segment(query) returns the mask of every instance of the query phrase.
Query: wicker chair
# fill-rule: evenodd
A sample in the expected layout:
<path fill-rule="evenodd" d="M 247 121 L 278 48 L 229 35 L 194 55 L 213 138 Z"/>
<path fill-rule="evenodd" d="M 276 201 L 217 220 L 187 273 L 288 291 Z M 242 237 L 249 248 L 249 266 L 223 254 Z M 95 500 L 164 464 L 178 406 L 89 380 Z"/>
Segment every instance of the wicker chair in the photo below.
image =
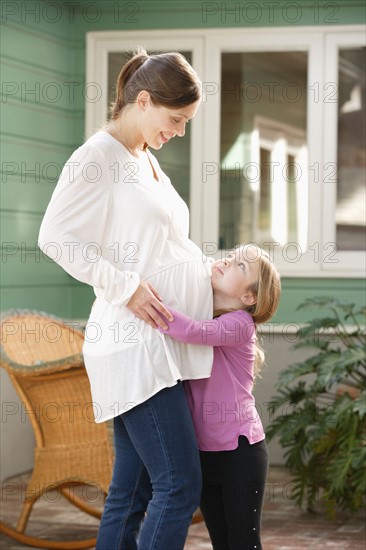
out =
<path fill-rule="evenodd" d="M 1 365 L 7 372 L 27 410 L 33 413 L 28 415 L 35 434 L 34 468 L 26 490 L 22 511 L 16 529 L 1 522 L 0 531 L 24 544 L 41 548 L 72 549 L 90 548 L 95 546 L 95 538 L 86 540 L 65 542 L 35 538 L 24 533 L 34 504 L 48 489 L 55 489 L 73 504 L 89 514 L 101 518 L 101 510 L 91 506 L 70 489 L 77 484 L 94 485 L 106 495 L 111 477 L 113 454 L 107 423 L 96 424 L 94 420 L 91 395 L 82 356 L 83 333 L 57 318 L 47 314 L 23 310 L 12 310 L 1 315 Z"/>

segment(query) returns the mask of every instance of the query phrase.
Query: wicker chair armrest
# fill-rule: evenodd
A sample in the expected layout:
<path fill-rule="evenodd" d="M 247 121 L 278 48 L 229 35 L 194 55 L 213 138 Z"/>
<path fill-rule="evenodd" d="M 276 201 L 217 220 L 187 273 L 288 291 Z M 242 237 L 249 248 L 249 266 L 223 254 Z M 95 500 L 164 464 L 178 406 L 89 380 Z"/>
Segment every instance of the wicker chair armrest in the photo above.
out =
<path fill-rule="evenodd" d="M 56 360 L 47 362 L 41 361 L 34 363 L 36 364 L 28 365 L 20 364 L 15 362 L 9 358 L 2 347 L 0 349 L 0 366 L 11 373 L 22 376 L 33 376 L 48 373 L 59 372 L 61 371 L 79 367 L 84 367 L 84 361 L 82 353 Z"/>

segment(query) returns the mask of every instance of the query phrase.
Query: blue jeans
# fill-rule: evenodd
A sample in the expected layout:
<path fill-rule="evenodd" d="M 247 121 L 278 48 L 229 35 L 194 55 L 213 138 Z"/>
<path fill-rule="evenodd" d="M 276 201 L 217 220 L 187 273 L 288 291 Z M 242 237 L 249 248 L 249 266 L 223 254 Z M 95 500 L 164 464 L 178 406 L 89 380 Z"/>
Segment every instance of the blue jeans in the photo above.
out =
<path fill-rule="evenodd" d="M 179 550 L 183 550 L 189 526 L 194 512 L 199 505 L 201 489 L 201 472 L 199 454 L 192 423 L 182 384 L 180 383 L 172 387 L 164 389 L 143 403 L 114 419 L 115 459 L 113 475 L 98 534 L 96 550 Z"/>

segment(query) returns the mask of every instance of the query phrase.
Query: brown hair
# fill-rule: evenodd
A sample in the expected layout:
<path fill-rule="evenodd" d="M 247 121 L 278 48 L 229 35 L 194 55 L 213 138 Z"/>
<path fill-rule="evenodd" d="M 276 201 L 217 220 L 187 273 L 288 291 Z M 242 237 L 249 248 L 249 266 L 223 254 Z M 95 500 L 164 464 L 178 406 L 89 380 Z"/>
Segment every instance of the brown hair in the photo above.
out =
<path fill-rule="evenodd" d="M 249 289 L 256 297 L 256 302 L 249 306 L 243 306 L 243 310 L 247 311 L 251 316 L 256 325 L 264 323 L 272 318 L 278 308 L 281 292 L 281 285 L 280 276 L 268 253 L 256 245 L 250 244 L 249 247 L 257 249 L 257 255 L 255 259 L 249 259 L 249 261 L 259 261 L 259 274 L 258 279 Z M 255 354 L 254 375 L 257 376 L 264 362 L 264 353 L 261 347 L 258 343 L 258 334 L 256 334 L 256 347 Z M 214 315 L 216 317 L 228 311 L 221 310 L 215 312 Z"/>
<path fill-rule="evenodd" d="M 135 102 L 140 91 L 145 90 L 149 93 L 153 104 L 172 108 L 185 107 L 201 99 L 201 82 L 197 74 L 185 58 L 179 52 L 163 53 L 150 55 L 141 47 L 122 68 L 119 74 L 116 84 L 116 99 L 111 109 L 112 120 L 116 119 L 127 104 Z"/>

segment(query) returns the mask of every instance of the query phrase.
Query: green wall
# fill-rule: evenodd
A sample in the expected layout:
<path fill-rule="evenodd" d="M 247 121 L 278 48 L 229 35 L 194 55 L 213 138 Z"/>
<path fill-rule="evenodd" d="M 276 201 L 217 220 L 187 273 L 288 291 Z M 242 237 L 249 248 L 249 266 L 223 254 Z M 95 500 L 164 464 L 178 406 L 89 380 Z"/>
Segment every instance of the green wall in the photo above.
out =
<path fill-rule="evenodd" d="M 2 220 L 1 227 L 2 243 L 1 310 L 16 307 L 41 309 L 69 317 L 73 307 L 73 291 L 75 287 L 73 280 L 56 265 L 44 259 L 36 245 L 39 228 L 44 211 L 49 201 L 62 166 L 81 140 L 77 129 L 83 124 L 83 104 L 69 101 L 69 82 L 82 80 L 75 70 L 76 53 L 84 48 L 81 42 L 73 40 L 71 30 L 64 15 L 56 22 L 52 22 L 56 15 L 50 10 L 42 14 L 43 2 L 3 2 L 2 7 L 1 50 L 2 80 L 1 198 Z"/>
<path fill-rule="evenodd" d="M 306 1 L 271 3 L 274 7 L 270 9 L 262 2 L 217 2 L 145 0 L 137 2 L 109 1 L 90 2 L 86 0 L 79 1 L 71 8 L 70 3 L 58 2 L 13 0 L 12 2 L 2 2 L 1 49 L 2 78 L 1 205 L 2 223 L 1 310 L 16 307 L 40 309 L 66 317 L 85 317 L 88 313 L 93 296 L 91 289 L 76 282 L 60 268 L 42 256 L 35 245 L 42 216 L 50 198 L 62 166 L 74 149 L 82 143 L 84 134 L 85 33 L 89 31 L 148 29 L 311 25 L 360 23 L 365 19 L 363 1 L 321 2 Z M 284 279 L 284 295 L 276 322 L 298 322 L 304 319 L 295 312 L 298 303 L 307 296 L 330 294 L 357 302 L 364 301 L 363 285 L 361 280 L 330 279 Z"/>

